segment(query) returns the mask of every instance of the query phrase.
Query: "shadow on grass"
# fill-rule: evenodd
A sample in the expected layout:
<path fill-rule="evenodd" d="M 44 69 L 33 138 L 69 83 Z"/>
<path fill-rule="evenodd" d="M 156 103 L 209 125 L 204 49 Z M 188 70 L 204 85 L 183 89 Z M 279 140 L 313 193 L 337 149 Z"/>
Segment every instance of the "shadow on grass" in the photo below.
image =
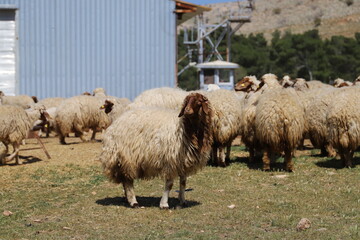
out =
<path fill-rule="evenodd" d="M 249 169 L 262 171 L 262 169 L 263 165 L 261 156 L 257 156 L 253 162 L 249 162 L 249 158 L 247 157 L 240 157 L 232 158 L 231 164 L 232 163 L 239 163 L 246 164 Z M 276 162 L 272 162 L 270 166 L 271 167 L 269 172 L 278 172 L 285 171 L 284 169 L 284 165 L 283 158 L 279 158 L 281 159 L 277 159 Z"/>
<path fill-rule="evenodd" d="M 327 159 L 322 160 L 324 161 L 319 161 L 315 163 L 316 165 L 320 167 L 325 168 L 342 169 L 347 167 L 344 167 L 342 160 L 334 158 L 329 158 Z M 360 165 L 360 157 L 354 157 L 352 162 L 354 167 L 357 165 Z"/>
<path fill-rule="evenodd" d="M 107 206 L 121 206 L 130 208 L 130 206 L 125 197 L 115 197 L 111 198 L 106 198 L 97 200 L 96 203 L 100 205 Z M 140 206 L 147 207 L 154 207 L 159 208 L 159 206 L 161 198 L 159 197 L 145 197 L 137 196 L 136 198 Z M 170 197 L 168 201 L 170 208 L 173 209 L 178 205 L 179 201 L 177 198 L 172 198 Z M 187 206 L 184 208 L 188 208 L 200 205 L 200 203 L 196 201 L 188 201 L 187 199 Z"/>
<path fill-rule="evenodd" d="M 22 159 L 22 165 L 30 164 L 42 161 L 44 160 L 31 156 L 20 156 L 19 154 L 19 158 Z M 15 163 L 15 160 L 12 160 L 11 163 L 7 163 L 6 165 L 11 166 L 20 166 Z"/>

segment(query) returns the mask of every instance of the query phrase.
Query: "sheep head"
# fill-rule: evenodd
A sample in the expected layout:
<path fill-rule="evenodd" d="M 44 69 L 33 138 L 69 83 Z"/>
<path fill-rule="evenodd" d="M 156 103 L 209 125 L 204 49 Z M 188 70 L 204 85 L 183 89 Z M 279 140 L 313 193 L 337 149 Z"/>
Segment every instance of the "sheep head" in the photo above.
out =
<path fill-rule="evenodd" d="M 182 108 L 179 114 L 179 117 L 185 116 L 183 117 L 191 118 L 196 117 L 201 114 L 200 110 L 201 111 L 208 115 L 210 111 L 209 104 L 209 102 L 207 98 L 201 94 L 197 93 L 192 93 L 185 98 Z"/>
<path fill-rule="evenodd" d="M 105 109 L 105 113 L 107 114 L 111 112 L 113 108 L 114 104 L 114 103 L 108 100 L 105 100 L 104 106 L 103 104 L 100 108 L 101 109 Z"/>
<path fill-rule="evenodd" d="M 92 94 L 86 91 L 87 92 L 84 92 L 80 95 L 91 96 L 92 96 Z"/>
<path fill-rule="evenodd" d="M 247 76 L 243 78 L 235 85 L 235 91 L 239 91 L 248 92 L 252 91 L 253 88 L 252 87 L 255 83 L 252 81 L 250 76 Z"/>

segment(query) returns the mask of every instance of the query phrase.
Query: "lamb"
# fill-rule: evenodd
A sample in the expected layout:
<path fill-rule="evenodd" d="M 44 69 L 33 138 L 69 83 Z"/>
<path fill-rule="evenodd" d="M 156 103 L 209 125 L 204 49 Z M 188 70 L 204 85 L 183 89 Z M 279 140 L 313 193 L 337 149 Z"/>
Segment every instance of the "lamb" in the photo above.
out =
<path fill-rule="evenodd" d="M 2 105 L 0 108 L 0 140 L 6 147 L 6 155 L 8 151 L 8 146 L 10 143 L 13 147 L 13 152 L 10 156 L 1 159 L 1 163 L 4 164 L 14 159 L 15 157 L 16 164 L 21 164 L 18 155 L 20 147 L 21 142 L 27 137 L 29 131 L 33 125 L 36 120 L 41 119 L 44 123 L 49 117 L 46 112 L 44 107 L 40 108 L 36 107 L 29 109 L 25 110 L 19 106 L 7 105 Z"/>
<path fill-rule="evenodd" d="M 219 166 L 225 167 L 230 159 L 230 153 L 232 141 L 239 135 L 239 131 L 241 122 L 242 112 L 242 107 L 241 105 L 242 99 L 238 98 L 234 91 L 227 90 L 223 89 L 218 90 L 205 93 L 205 95 L 209 100 L 212 104 L 214 115 L 212 119 L 212 126 L 214 133 L 214 137 L 213 154 L 212 154 L 214 162 Z M 225 146 L 227 150 L 225 157 L 224 150 Z"/>
<path fill-rule="evenodd" d="M 26 109 L 38 102 L 37 97 L 33 96 L 31 97 L 27 95 L 8 96 L 4 96 L 6 95 L 1 91 L 0 92 L 0 100 L 2 105 L 13 105 L 23 107 L 21 108 Z"/>
<path fill-rule="evenodd" d="M 106 99 L 104 103 L 101 107 L 101 109 L 104 109 L 106 114 L 110 117 L 111 122 L 114 122 L 120 115 L 126 111 L 126 107 L 130 104 L 130 100 L 126 99 L 127 98 L 123 98 L 118 101 L 111 100 Z"/>
<path fill-rule="evenodd" d="M 354 152 L 360 145 L 360 105 L 356 103 L 360 92 L 360 88 L 344 88 L 332 95 L 333 100 L 330 103 L 327 115 L 327 125 L 329 133 L 328 136 L 328 140 L 332 146 L 337 149 L 345 167 L 353 167 L 352 161 Z"/>
<path fill-rule="evenodd" d="M 286 171 L 293 171 L 292 154 L 303 136 L 305 121 L 304 111 L 293 89 L 289 89 L 277 88 L 278 89 L 265 90 L 259 98 L 256 106 L 255 121 L 255 137 L 264 149 L 263 160 L 263 170 L 267 171 L 270 170 L 270 158 L 273 153 L 285 153 L 284 167 Z M 275 75 L 271 74 L 266 74 L 261 78 L 264 82 L 277 79 Z M 262 84 L 260 86 L 261 89 Z"/>
<path fill-rule="evenodd" d="M 59 136 L 60 144 L 66 144 L 65 137 L 70 133 L 75 132 L 76 135 L 80 137 L 83 142 L 87 141 L 83 133 L 91 129 L 93 130 L 91 140 L 95 140 L 96 131 L 99 130 L 106 129 L 110 124 L 110 119 L 103 111 L 99 111 L 99 108 L 102 106 L 103 102 L 101 98 L 90 96 L 81 95 L 69 98 L 63 101 L 57 109 L 56 114 L 55 120 L 56 124 L 56 130 Z"/>
<path fill-rule="evenodd" d="M 133 185 L 135 179 L 150 179 L 160 176 L 164 177 L 165 181 L 165 189 L 160 202 L 160 209 L 169 209 L 168 201 L 169 193 L 173 185 L 174 178 L 180 176 L 180 187 L 179 198 L 181 207 L 186 205 L 185 196 L 186 180 L 187 176 L 195 173 L 206 165 L 209 156 L 211 151 L 211 146 L 213 142 L 211 125 L 212 109 L 210 102 L 206 97 L 198 93 L 192 93 L 185 97 L 180 113 L 171 109 L 151 107 L 143 108 L 135 108 L 126 112 L 117 119 L 105 132 L 103 139 L 103 145 L 100 157 L 105 173 L 113 182 L 123 184 L 125 195 L 131 207 L 138 207 Z"/>

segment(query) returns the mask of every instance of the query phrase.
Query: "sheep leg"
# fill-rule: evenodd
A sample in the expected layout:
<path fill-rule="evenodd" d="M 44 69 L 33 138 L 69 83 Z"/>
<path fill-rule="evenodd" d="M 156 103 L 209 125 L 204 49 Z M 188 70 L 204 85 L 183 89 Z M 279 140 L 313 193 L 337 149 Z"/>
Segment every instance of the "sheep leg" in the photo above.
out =
<path fill-rule="evenodd" d="M 218 163 L 218 156 L 217 154 L 218 150 L 217 152 L 218 148 L 214 145 L 212 147 L 212 162 L 214 165 Z"/>
<path fill-rule="evenodd" d="M 270 171 L 271 155 L 271 153 L 267 148 L 264 152 L 262 160 L 263 162 L 263 171 Z"/>
<path fill-rule="evenodd" d="M 292 160 L 292 151 L 288 149 L 285 150 L 284 164 L 285 166 L 284 165 L 285 170 L 289 172 L 293 172 L 294 168 Z"/>
<path fill-rule="evenodd" d="M 6 158 L 5 157 L 5 162 L 8 162 L 14 159 L 15 157 L 16 159 L 16 164 L 20 164 L 19 165 L 23 163 L 19 160 L 18 154 L 19 150 L 20 147 L 18 143 L 13 143 L 12 145 L 14 150 L 12 154 Z"/>
<path fill-rule="evenodd" d="M 161 197 L 160 205 L 160 209 L 169 209 L 168 200 L 170 191 L 171 191 L 173 184 L 173 179 L 167 179 L 165 182 L 165 187 L 162 198 Z"/>
<path fill-rule="evenodd" d="M 251 163 L 255 162 L 255 149 L 252 147 L 250 147 L 248 148 L 249 152 L 249 163 Z"/>
<path fill-rule="evenodd" d="M 180 204 L 179 206 L 180 208 L 188 206 L 187 205 L 185 198 L 185 194 L 186 184 L 187 179 L 186 176 L 180 176 L 180 185 L 179 198 L 178 196 Z"/>
<path fill-rule="evenodd" d="M 219 155 L 217 159 L 217 165 L 222 167 L 226 167 L 225 158 L 225 154 L 224 147 L 220 146 L 218 147 L 219 153 Z"/>
<path fill-rule="evenodd" d="M 350 150 L 351 151 L 346 150 L 344 151 L 343 152 L 343 162 L 345 167 L 351 168 L 353 167 L 352 160 L 354 152 Z"/>
<path fill-rule="evenodd" d="M 96 132 L 96 128 L 92 129 L 93 133 L 92 131 L 91 141 L 95 141 Z"/>
<path fill-rule="evenodd" d="M 128 202 L 132 208 L 136 208 L 140 206 L 139 205 L 136 199 L 136 197 L 134 191 L 133 180 L 128 180 L 123 182 L 123 186 L 125 193 L 126 199 L 127 197 Z"/>
<path fill-rule="evenodd" d="M 76 136 L 78 136 L 83 142 L 87 142 L 88 141 L 85 137 L 83 133 L 84 132 L 77 131 L 75 132 Z"/>
<path fill-rule="evenodd" d="M 64 135 L 61 133 L 59 133 L 59 138 L 60 144 L 65 145 L 66 145 L 65 139 L 65 135 Z"/>
<path fill-rule="evenodd" d="M 230 160 L 231 148 L 232 142 L 231 142 L 227 144 L 226 149 L 226 154 L 225 161 L 226 165 L 229 165 L 230 164 Z"/>
<path fill-rule="evenodd" d="M 336 157 L 337 154 L 335 149 L 333 148 L 331 144 L 328 144 L 324 147 L 326 148 L 327 156 L 330 157 L 334 157 L 332 158 Z"/>

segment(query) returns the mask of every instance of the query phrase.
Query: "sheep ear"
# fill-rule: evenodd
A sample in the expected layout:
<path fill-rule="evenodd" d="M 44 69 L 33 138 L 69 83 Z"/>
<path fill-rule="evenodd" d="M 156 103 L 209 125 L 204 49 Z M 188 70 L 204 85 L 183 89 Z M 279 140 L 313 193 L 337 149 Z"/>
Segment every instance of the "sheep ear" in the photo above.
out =
<path fill-rule="evenodd" d="M 209 114 L 209 109 L 208 100 L 206 100 L 202 102 L 202 108 L 205 113 L 205 114 Z"/>
<path fill-rule="evenodd" d="M 185 109 L 188 103 L 189 102 L 188 97 L 186 97 L 183 104 L 182 108 L 178 116 L 178 117 L 182 117 L 184 114 Z"/>
<path fill-rule="evenodd" d="M 259 91 L 265 84 L 266 83 L 262 81 L 259 85 L 256 91 L 255 92 Z"/>
<path fill-rule="evenodd" d="M 42 112 L 42 113 L 46 119 L 47 120 L 52 119 L 50 115 L 45 111 Z"/>

